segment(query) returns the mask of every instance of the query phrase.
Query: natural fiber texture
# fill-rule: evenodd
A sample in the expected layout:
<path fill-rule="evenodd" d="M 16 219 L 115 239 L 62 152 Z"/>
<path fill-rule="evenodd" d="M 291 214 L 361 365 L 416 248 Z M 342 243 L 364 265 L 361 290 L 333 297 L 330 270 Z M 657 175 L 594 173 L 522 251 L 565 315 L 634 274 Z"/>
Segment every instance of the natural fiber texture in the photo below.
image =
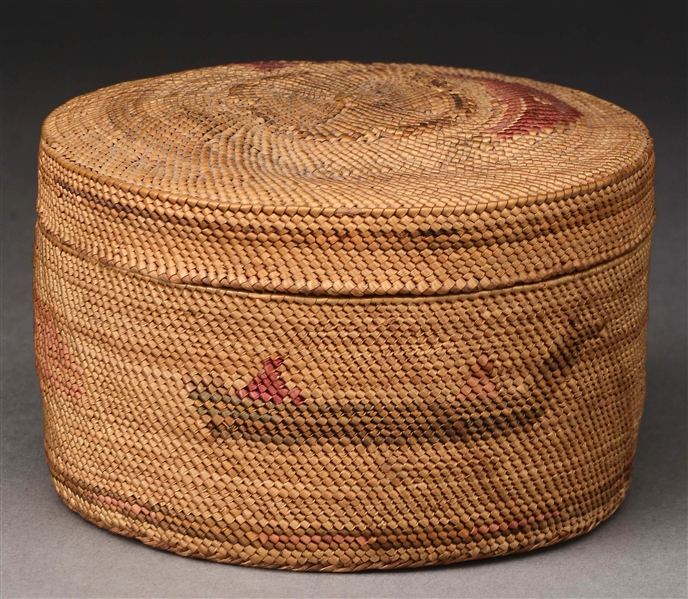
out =
<path fill-rule="evenodd" d="M 649 242 L 654 213 L 652 141 L 641 122 L 616 106 L 571 89 L 487 73 L 432 66 L 335 63 L 259 63 L 212 68 L 113 86 L 73 100 L 47 117 L 41 141 L 34 287 L 37 368 L 44 398 L 46 450 L 55 486 L 67 505 L 97 525 L 171 551 L 225 562 L 298 569 L 347 570 L 427 565 L 532 549 L 587 532 L 617 509 L 628 488 L 643 400 Z"/>
<path fill-rule="evenodd" d="M 337 63 L 219 67 L 115 86 L 73 100 L 52 114 L 45 123 L 41 148 L 41 217 L 55 236 L 74 248 L 105 263 L 165 280 L 255 291 L 342 295 L 432 295 L 498 288 L 579 270 L 624 253 L 648 235 L 652 220 L 652 143 L 638 119 L 612 105 L 579 92 L 528 81 L 495 79 L 484 73 L 441 68 Z"/>

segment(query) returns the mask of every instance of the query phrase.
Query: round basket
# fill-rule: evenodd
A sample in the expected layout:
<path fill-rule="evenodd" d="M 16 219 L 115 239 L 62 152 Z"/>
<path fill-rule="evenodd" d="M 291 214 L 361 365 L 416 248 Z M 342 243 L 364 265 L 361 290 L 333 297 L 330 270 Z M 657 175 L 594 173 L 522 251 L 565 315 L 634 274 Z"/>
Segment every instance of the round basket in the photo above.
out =
<path fill-rule="evenodd" d="M 608 102 L 556 85 L 476 71 L 426 65 L 264 62 L 216 67 L 116 85 L 76 98 L 54 111 L 44 122 L 40 147 L 34 274 L 36 359 L 44 403 L 46 453 L 56 490 L 68 506 L 98 526 L 180 554 L 239 564 L 291 569 L 339 571 L 438 564 L 534 549 L 585 533 L 612 514 L 626 496 L 644 398 L 648 263 L 654 211 L 654 151 L 647 129 L 637 118 Z"/>

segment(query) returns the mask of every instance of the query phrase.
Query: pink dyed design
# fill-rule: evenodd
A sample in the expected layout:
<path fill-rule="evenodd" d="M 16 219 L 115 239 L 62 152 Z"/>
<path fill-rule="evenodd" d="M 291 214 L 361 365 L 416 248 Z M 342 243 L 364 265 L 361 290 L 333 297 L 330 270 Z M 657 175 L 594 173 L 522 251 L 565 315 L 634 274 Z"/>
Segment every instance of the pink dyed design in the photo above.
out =
<path fill-rule="evenodd" d="M 351 544 L 356 543 L 361 546 L 368 544 L 371 540 L 361 536 L 355 537 L 349 535 L 345 536 L 339 534 L 335 535 L 314 535 L 310 536 L 306 535 L 299 536 L 293 535 L 291 536 L 261 533 L 258 538 L 262 544 L 272 543 L 273 544 L 280 542 L 284 544 L 289 543 L 295 544 L 302 543 L 305 545 L 312 543 L 318 544 L 322 542 L 328 544 L 335 543 L 340 544 L 344 542 Z"/>
<path fill-rule="evenodd" d="M 483 525 L 479 527 L 475 526 L 472 528 L 469 534 L 472 536 L 479 533 L 483 535 L 491 532 L 513 530 L 531 525 L 537 522 L 548 520 L 559 515 L 559 511 L 548 512 L 536 516 L 532 516 L 527 519 L 524 518 L 519 521 L 513 520 L 509 522 L 493 523 L 489 525 Z"/>
<path fill-rule="evenodd" d="M 494 383 L 489 378 L 494 368 L 494 365 L 486 354 L 482 354 L 477 359 L 476 363 L 471 366 L 469 378 L 464 383 L 456 399 L 462 402 L 468 401 L 473 402 L 479 405 L 488 398 L 493 400 L 497 398 L 499 394 Z"/>
<path fill-rule="evenodd" d="M 67 346 L 46 303 L 40 299 L 34 288 L 33 292 L 36 366 L 39 379 L 43 385 L 49 385 L 76 399 L 80 399 L 85 392 L 84 375 L 83 368 L 79 365 Z"/>
<path fill-rule="evenodd" d="M 622 486 L 630 477 L 632 470 L 631 466 L 624 471 L 620 477 L 614 484 L 611 488 L 610 490 L 615 490 Z"/>
<path fill-rule="evenodd" d="M 131 504 L 128 502 L 121 501 L 105 495 L 92 493 L 90 493 L 92 498 L 100 502 L 120 508 L 121 510 L 129 512 L 135 515 L 141 513 L 152 519 L 156 519 L 156 513 L 151 511 L 144 507 L 137 504 Z"/>
<path fill-rule="evenodd" d="M 502 138 L 510 138 L 518 134 L 524 134 L 571 123 L 582 116 L 579 111 L 562 100 L 549 93 L 521 83 L 503 81 L 495 79 L 437 71 L 438 75 L 448 77 L 477 80 L 482 83 L 495 94 L 500 105 L 506 105 L 506 110 L 500 121 L 495 125 L 485 130 L 486 133 L 495 133 Z"/>
<path fill-rule="evenodd" d="M 265 368 L 243 388 L 239 389 L 235 394 L 241 399 L 248 397 L 255 400 L 260 399 L 266 402 L 272 402 L 277 405 L 288 399 L 293 405 L 300 405 L 305 401 L 298 386 L 288 390 L 279 372 L 279 368 L 282 364 L 284 360 L 277 356 L 265 359 L 262 363 Z"/>

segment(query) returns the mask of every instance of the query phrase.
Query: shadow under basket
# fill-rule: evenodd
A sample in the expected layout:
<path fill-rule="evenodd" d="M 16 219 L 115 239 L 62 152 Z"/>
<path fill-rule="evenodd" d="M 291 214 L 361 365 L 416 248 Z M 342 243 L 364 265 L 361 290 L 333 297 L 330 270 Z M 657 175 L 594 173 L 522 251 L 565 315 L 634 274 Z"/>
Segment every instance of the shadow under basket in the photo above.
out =
<path fill-rule="evenodd" d="M 220 66 L 116 85 L 76 98 L 54 111 L 44 122 L 40 147 L 34 275 L 36 365 L 43 394 L 46 454 L 55 488 L 68 507 L 103 528 L 176 553 L 228 563 L 300 570 L 342 571 L 441 564 L 535 549 L 585 533 L 615 512 L 628 490 L 644 398 L 649 254 L 654 211 L 654 152 L 650 136 L 639 119 L 608 102 L 559 86 L 483 72 L 427 65 L 273 62 Z"/>

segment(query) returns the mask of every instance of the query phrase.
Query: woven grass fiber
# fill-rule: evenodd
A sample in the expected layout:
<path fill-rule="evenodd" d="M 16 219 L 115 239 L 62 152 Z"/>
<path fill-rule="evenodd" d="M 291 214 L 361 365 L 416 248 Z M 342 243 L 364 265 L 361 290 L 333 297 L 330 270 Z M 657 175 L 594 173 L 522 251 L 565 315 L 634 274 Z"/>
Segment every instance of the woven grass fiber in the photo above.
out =
<path fill-rule="evenodd" d="M 654 210 L 654 152 L 650 135 L 637 117 L 601 99 L 559 86 L 483 72 L 425 65 L 285 62 L 265 62 L 214 67 L 117 85 L 73 99 L 53 112 L 44 123 L 40 145 L 34 276 L 36 363 L 44 401 L 45 447 L 54 485 L 67 506 L 100 527 L 176 553 L 229 563 L 301 570 L 341 571 L 440 564 L 534 549 L 586 533 L 613 513 L 628 491 L 644 397 L 648 266 Z"/>

